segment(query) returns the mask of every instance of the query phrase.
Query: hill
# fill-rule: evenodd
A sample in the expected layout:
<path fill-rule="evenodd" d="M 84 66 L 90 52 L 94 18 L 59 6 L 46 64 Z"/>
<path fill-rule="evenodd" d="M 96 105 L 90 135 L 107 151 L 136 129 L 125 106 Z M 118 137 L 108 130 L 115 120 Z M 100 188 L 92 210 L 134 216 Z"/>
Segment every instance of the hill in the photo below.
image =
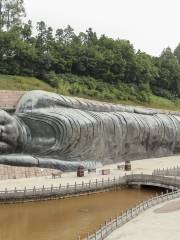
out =
<path fill-rule="evenodd" d="M 0 90 L 26 91 L 33 90 L 44 90 L 52 92 L 57 92 L 60 94 L 82 97 L 90 99 L 98 100 L 107 102 L 111 102 L 124 104 L 129 105 L 139 105 L 147 107 L 155 108 L 159 108 L 171 110 L 180 111 L 180 101 L 175 101 L 169 100 L 165 98 L 159 97 L 152 94 L 149 95 L 149 101 L 147 102 L 137 98 L 135 94 L 133 97 L 132 92 L 126 92 L 126 100 L 121 100 L 117 98 L 115 94 L 113 96 L 113 91 L 115 92 L 119 91 L 119 96 L 123 96 L 125 90 L 119 89 L 116 87 L 112 87 L 108 88 L 108 86 L 103 84 L 104 88 L 101 85 L 101 89 L 96 88 L 97 86 L 93 88 L 86 85 L 93 84 L 93 79 L 89 79 L 89 83 L 84 84 L 86 79 L 87 81 L 87 77 L 80 80 L 83 80 L 83 84 L 79 81 L 72 81 L 73 75 L 69 76 L 70 80 L 71 81 L 67 81 L 68 76 L 62 75 L 58 80 L 58 86 L 55 88 L 44 82 L 34 77 L 17 76 L 9 75 L 4 75 L 0 74 Z M 74 79 L 76 78 L 81 79 L 75 75 Z M 92 94 L 95 92 L 97 94 Z M 128 88 L 128 86 L 125 87 Z M 105 91 L 106 88 L 106 93 Z"/>

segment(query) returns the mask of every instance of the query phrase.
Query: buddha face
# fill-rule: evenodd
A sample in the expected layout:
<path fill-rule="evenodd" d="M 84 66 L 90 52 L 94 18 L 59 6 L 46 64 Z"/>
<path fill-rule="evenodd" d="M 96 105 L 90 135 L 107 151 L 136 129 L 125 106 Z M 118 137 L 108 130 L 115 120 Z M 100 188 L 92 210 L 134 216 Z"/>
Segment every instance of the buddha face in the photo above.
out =
<path fill-rule="evenodd" d="M 2 110 L 0 110 L 0 154 L 3 153 L 13 153 L 15 150 L 17 146 L 18 140 L 19 135 L 18 124 L 15 118 L 14 118 L 6 112 Z"/>

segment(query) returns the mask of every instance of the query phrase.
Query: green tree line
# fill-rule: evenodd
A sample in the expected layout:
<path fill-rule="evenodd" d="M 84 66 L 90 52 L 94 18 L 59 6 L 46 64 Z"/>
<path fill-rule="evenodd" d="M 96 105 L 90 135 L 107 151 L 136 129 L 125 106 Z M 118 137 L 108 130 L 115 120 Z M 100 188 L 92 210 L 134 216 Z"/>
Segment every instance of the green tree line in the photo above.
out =
<path fill-rule="evenodd" d="M 159 57 L 155 57 L 139 50 L 137 52 L 128 40 L 112 39 L 105 35 L 99 36 L 90 28 L 83 32 L 76 34 L 71 26 L 68 25 L 65 29 L 60 28 L 55 31 L 44 22 L 41 21 L 36 24 L 36 35 L 33 34 L 33 27 L 30 19 L 27 23 L 23 22 L 25 11 L 23 4 L 23 0 L 0 0 L 0 73 L 3 74 L 27 76 L 34 76 L 39 78 L 57 88 L 63 84 L 71 94 L 78 95 L 86 95 L 97 97 L 103 94 L 103 98 L 111 99 L 115 98 L 125 100 L 135 98 L 140 101 L 149 101 L 149 94 L 153 94 L 171 99 L 178 99 L 180 96 L 180 43 L 173 52 L 169 47 L 164 49 Z"/>

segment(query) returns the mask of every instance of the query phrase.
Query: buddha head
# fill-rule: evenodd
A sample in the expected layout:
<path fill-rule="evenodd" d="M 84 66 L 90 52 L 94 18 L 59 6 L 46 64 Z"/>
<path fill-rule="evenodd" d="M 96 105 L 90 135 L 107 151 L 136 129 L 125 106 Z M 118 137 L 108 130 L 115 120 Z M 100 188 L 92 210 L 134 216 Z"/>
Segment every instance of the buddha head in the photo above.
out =
<path fill-rule="evenodd" d="M 2 110 L 0 110 L 0 154 L 5 153 L 11 153 L 15 152 L 16 149 L 18 144 L 19 132 L 18 122 L 15 117 L 14 117 L 10 115 L 6 112 Z"/>

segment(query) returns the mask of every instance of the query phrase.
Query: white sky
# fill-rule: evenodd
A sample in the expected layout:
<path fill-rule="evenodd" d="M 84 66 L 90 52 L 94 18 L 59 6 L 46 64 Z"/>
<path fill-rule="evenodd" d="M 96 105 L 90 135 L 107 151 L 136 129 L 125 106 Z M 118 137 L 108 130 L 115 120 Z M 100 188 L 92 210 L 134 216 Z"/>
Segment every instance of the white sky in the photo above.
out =
<path fill-rule="evenodd" d="M 27 14 L 27 18 L 33 20 L 33 26 L 37 22 L 42 20 L 46 22 L 47 25 L 53 27 L 53 29 L 62 28 L 66 27 L 68 24 L 72 26 L 76 33 L 83 31 L 90 27 L 99 35 L 104 34 L 113 38 L 128 39 L 134 45 L 135 49 L 139 49 L 153 55 L 158 56 L 166 46 L 170 46 L 173 50 L 180 41 L 180 0 L 24 0 Z"/>

